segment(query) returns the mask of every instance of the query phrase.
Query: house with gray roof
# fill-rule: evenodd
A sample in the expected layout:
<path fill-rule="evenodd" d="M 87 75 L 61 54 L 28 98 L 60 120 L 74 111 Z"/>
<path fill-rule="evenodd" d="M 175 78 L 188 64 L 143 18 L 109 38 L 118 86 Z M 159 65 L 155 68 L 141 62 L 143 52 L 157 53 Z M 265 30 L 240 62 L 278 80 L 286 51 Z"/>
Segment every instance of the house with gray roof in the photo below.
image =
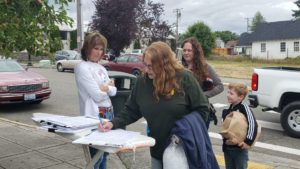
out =
<path fill-rule="evenodd" d="M 264 23 L 259 24 L 254 32 L 250 34 L 248 33 L 243 36 L 242 34 L 237 46 L 240 47 L 250 48 L 251 46 L 251 51 L 249 55 L 253 58 L 266 59 L 278 59 L 291 58 L 300 57 L 299 43 L 300 41 L 300 20 L 291 20 L 289 21 L 283 21 Z"/>

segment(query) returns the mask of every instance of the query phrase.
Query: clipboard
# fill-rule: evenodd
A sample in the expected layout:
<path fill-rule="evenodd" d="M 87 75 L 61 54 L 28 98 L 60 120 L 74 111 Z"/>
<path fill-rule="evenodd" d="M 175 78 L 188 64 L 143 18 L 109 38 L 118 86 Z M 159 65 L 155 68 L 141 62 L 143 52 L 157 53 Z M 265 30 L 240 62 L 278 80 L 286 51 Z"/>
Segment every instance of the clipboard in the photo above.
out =
<path fill-rule="evenodd" d="M 75 140 L 72 143 L 76 144 L 89 145 L 99 149 L 101 149 L 107 152 L 111 153 L 115 153 L 120 151 L 129 150 L 135 150 L 136 148 L 143 147 L 150 147 L 155 145 L 155 140 L 154 138 L 143 135 L 137 132 L 129 131 L 121 129 L 116 129 L 118 130 L 111 130 L 107 132 L 94 131 L 91 133 L 85 136 Z"/>

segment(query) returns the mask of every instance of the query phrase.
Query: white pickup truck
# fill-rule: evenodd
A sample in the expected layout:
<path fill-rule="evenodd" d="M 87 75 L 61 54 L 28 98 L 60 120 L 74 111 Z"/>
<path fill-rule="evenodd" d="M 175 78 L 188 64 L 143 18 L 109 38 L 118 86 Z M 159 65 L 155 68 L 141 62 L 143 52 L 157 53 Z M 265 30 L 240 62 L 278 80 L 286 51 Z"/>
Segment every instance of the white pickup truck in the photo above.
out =
<path fill-rule="evenodd" d="M 287 134 L 293 137 L 300 138 L 300 68 L 282 67 L 267 67 L 265 68 L 258 68 L 254 69 L 254 73 L 252 75 L 252 81 L 251 86 L 252 90 L 248 97 L 251 107 L 257 107 L 258 105 L 264 107 L 262 111 L 272 110 L 281 113 L 281 124 L 283 128 Z"/>

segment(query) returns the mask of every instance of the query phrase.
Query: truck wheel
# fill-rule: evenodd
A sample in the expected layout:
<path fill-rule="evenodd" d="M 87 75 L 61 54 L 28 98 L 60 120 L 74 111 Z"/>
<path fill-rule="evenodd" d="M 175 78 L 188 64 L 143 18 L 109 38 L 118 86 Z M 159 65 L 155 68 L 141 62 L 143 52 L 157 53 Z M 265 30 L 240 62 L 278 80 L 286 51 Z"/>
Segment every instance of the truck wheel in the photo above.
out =
<path fill-rule="evenodd" d="M 293 102 L 285 106 L 281 114 L 281 124 L 283 128 L 288 135 L 293 137 L 300 138 L 300 101 L 295 101 L 297 102 Z"/>

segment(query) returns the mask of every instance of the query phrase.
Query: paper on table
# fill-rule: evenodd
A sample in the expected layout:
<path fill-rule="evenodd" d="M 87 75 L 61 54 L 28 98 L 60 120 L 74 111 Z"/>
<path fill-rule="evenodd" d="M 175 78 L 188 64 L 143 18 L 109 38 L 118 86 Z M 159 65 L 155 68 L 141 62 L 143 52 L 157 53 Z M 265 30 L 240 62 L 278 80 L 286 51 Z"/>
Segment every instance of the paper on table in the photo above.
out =
<path fill-rule="evenodd" d="M 95 131 L 90 134 L 86 136 L 73 141 L 73 143 L 84 144 L 88 144 L 102 146 L 121 147 L 123 147 L 130 143 L 130 139 L 131 140 L 135 137 L 139 136 L 141 134 L 138 132 L 128 131 L 126 130 L 118 129 L 116 130 L 111 130 L 107 132 L 103 132 Z"/>
<path fill-rule="evenodd" d="M 74 117 L 66 116 L 52 115 L 48 115 L 50 116 L 46 116 L 34 117 L 32 118 L 34 121 L 50 123 L 46 125 L 58 125 L 63 127 L 76 128 L 82 128 L 86 127 L 95 126 L 99 123 L 99 120 L 98 119 L 88 118 L 84 116 L 78 116 Z"/>

